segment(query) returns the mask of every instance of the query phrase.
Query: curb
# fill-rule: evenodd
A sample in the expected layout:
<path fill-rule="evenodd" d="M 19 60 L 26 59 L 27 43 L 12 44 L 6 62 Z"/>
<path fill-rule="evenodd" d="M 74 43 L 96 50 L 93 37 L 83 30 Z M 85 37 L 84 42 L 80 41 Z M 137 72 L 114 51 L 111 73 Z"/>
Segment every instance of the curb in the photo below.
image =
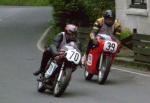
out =
<path fill-rule="evenodd" d="M 130 67 L 134 69 L 144 70 L 149 71 L 150 71 L 150 64 L 148 63 L 137 62 L 133 60 L 135 59 L 132 58 L 116 58 L 113 64 L 116 65 L 126 67 Z"/>
<path fill-rule="evenodd" d="M 42 53 L 44 51 L 45 45 L 45 44 L 47 41 L 48 34 L 50 33 L 50 29 L 52 28 L 48 27 L 44 32 L 40 38 L 37 43 L 37 47 Z"/>

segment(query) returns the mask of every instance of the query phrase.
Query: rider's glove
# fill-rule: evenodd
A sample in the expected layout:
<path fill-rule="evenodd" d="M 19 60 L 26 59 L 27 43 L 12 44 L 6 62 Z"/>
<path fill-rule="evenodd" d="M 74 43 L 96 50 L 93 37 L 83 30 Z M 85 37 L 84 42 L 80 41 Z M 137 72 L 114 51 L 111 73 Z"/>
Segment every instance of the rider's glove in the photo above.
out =
<path fill-rule="evenodd" d="M 93 45 L 98 46 L 99 44 L 99 43 L 95 38 L 93 41 Z"/>

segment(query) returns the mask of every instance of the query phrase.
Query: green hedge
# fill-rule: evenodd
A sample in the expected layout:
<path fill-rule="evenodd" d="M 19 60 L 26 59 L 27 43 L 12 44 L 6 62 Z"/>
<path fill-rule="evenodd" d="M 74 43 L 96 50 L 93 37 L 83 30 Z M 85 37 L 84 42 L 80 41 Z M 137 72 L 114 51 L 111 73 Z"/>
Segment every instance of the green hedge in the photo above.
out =
<path fill-rule="evenodd" d="M 25 6 L 29 5 L 28 6 L 32 5 L 33 6 L 37 6 L 42 5 L 40 6 L 45 5 L 49 5 L 50 1 L 48 0 L 0 0 L 0 5 L 27 5 Z"/>
<path fill-rule="evenodd" d="M 48 41 L 48 44 L 51 43 L 52 38 L 59 32 L 63 30 L 64 26 L 68 23 L 72 23 L 75 24 L 80 27 L 88 27 L 92 25 L 98 17 L 102 16 L 104 10 L 109 9 L 115 10 L 115 0 L 49 0 L 49 2 L 54 8 L 54 14 L 53 12 L 54 21 L 51 23 L 52 27 L 52 31 L 50 35 L 51 35 Z"/>
<path fill-rule="evenodd" d="M 122 34 L 118 35 L 118 39 L 122 41 L 122 40 L 126 39 L 134 34 L 129 30 L 131 29 L 126 28 L 120 33 Z"/>
<path fill-rule="evenodd" d="M 93 23 L 98 17 L 102 15 L 103 11 L 107 9 L 111 9 L 114 10 L 115 4 L 115 0 L 50 0 L 51 3 L 54 8 L 54 14 L 53 14 L 56 25 L 61 27 L 62 29 L 66 23 L 74 23 L 80 26 L 88 26 L 92 24 L 93 24 Z"/>

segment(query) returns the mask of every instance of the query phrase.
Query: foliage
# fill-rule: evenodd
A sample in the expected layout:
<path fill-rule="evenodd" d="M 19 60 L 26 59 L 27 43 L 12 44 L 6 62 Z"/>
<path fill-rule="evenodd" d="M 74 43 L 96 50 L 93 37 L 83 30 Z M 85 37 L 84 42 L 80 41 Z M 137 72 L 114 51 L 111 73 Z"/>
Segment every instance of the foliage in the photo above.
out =
<path fill-rule="evenodd" d="M 56 34 L 58 34 L 61 30 L 58 26 L 57 27 L 55 22 L 52 22 L 50 23 L 51 27 L 51 31 L 48 38 L 46 45 L 48 45 L 52 43 L 52 41 Z"/>
<path fill-rule="evenodd" d="M 127 38 L 128 38 L 134 34 L 129 30 L 131 29 L 125 28 L 119 36 L 119 38 L 118 36 L 119 40 L 123 40 Z"/>
<path fill-rule="evenodd" d="M 49 0 L 49 3 L 53 6 L 54 10 L 53 16 L 54 18 L 54 22 L 52 24 L 52 33 L 50 39 L 47 41 L 49 41 L 48 45 L 49 44 L 54 36 L 55 35 L 59 32 L 63 30 L 64 26 L 68 23 L 72 23 L 75 24 L 80 27 L 88 27 L 92 25 L 95 21 L 95 20 L 101 16 L 102 16 L 104 10 L 109 9 L 115 10 L 115 0 Z"/>
<path fill-rule="evenodd" d="M 49 5 L 49 0 L 0 0 L 0 5 L 25 5 L 23 6 L 27 5 L 25 6 L 30 5 L 34 6 L 35 4 L 35 6 L 44 5 Z"/>
<path fill-rule="evenodd" d="M 80 26 L 88 26 L 92 24 L 93 24 L 93 23 L 98 17 L 102 15 L 103 11 L 107 9 L 111 9 L 114 10 L 114 0 L 50 0 L 50 2 L 54 8 L 54 14 L 53 14 L 56 25 L 61 27 L 62 29 L 66 23 L 73 23 Z"/>

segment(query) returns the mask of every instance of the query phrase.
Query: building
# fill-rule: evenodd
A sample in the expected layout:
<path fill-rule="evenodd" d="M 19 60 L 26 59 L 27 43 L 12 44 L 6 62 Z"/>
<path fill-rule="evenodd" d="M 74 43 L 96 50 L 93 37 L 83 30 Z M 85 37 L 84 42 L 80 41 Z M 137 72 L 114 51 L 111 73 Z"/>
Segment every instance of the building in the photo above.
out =
<path fill-rule="evenodd" d="M 128 28 L 132 30 L 135 28 L 136 28 L 138 33 L 143 34 L 145 34 L 150 35 L 150 0 L 115 0 L 116 6 L 116 17 L 121 21 L 124 28 Z"/>

